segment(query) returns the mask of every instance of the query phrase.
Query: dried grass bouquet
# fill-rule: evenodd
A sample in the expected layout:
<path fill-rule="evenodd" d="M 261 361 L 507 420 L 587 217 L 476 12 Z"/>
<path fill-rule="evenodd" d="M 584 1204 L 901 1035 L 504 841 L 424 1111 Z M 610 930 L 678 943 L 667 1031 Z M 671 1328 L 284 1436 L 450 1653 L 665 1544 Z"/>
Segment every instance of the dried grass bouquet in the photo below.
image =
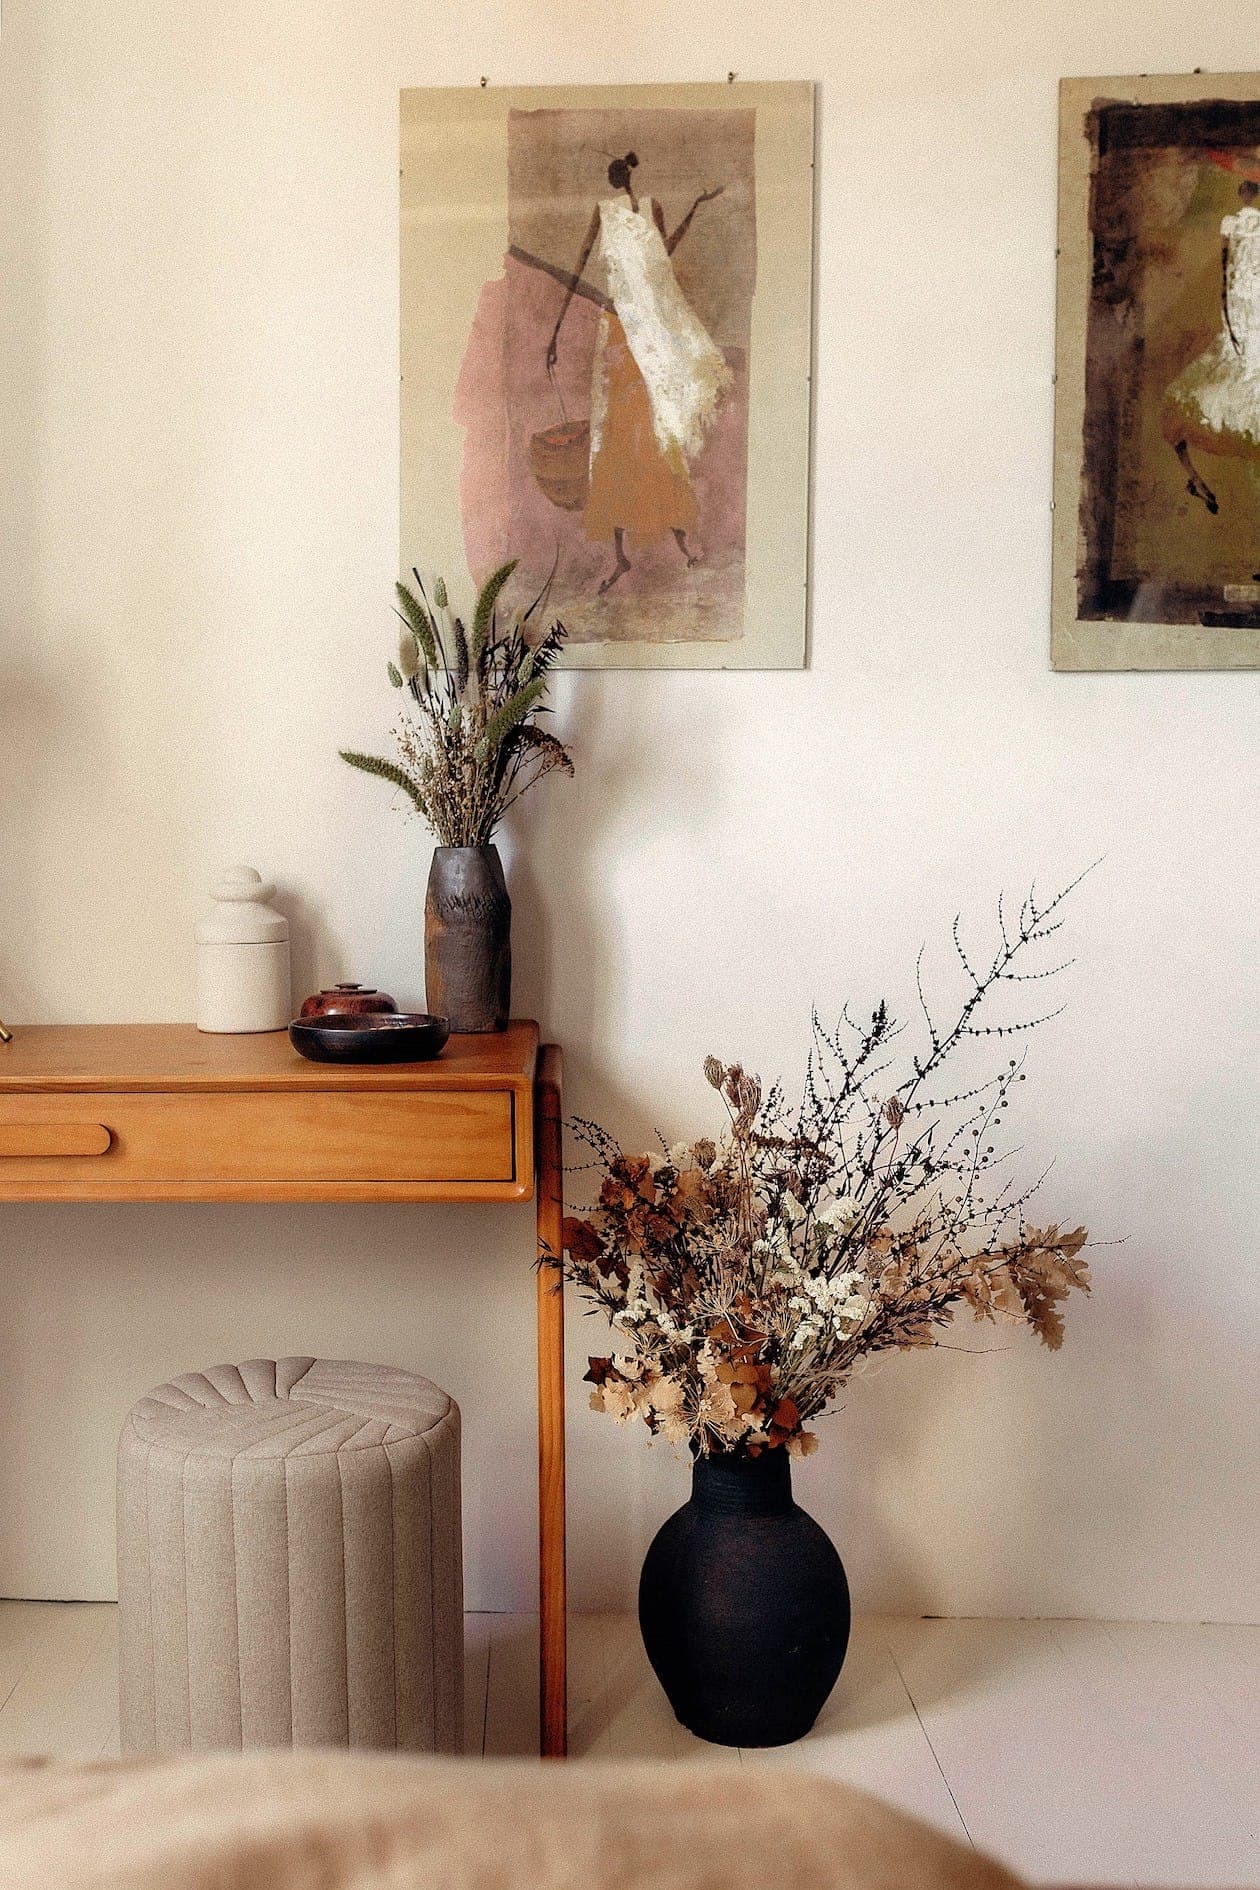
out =
<path fill-rule="evenodd" d="M 546 589 L 506 627 L 500 628 L 497 609 L 500 593 L 516 568 L 514 560 L 497 569 L 480 590 L 470 628 L 451 612 L 444 580 L 436 579 L 431 603 L 418 571 L 413 572 L 419 595 L 401 583 L 396 586 L 401 632 L 397 661 L 386 665 L 391 686 L 404 693 L 406 712 L 395 731 L 400 763 L 354 751 L 340 751 L 344 761 L 403 790 L 443 847 L 474 847 L 488 844 L 506 811 L 543 776 L 558 769 L 572 776 L 573 760 L 557 738 L 537 725 L 552 668 L 566 641 L 565 627 L 556 622 L 541 636 L 533 635 L 531 620 L 545 602 Z"/>
<path fill-rule="evenodd" d="M 952 933 L 967 991 L 953 1022 L 938 1026 L 924 996 L 921 953 L 917 982 L 927 1041 L 899 1081 L 887 1053 L 900 1028 L 883 1002 L 864 1025 L 845 1017 L 832 1033 L 816 1019 L 802 1100 L 790 1108 L 778 1084 L 766 1096 L 757 1077 L 710 1056 L 703 1067 L 729 1118 L 721 1134 L 631 1156 L 595 1124 L 579 1120 L 576 1131 L 593 1151 L 603 1181 L 593 1210 L 565 1220 L 566 1272 L 590 1302 L 608 1315 L 623 1349 L 589 1360 L 592 1405 L 624 1421 L 639 1415 L 651 1430 L 699 1455 L 777 1449 L 808 1455 L 818 1440 L 807 1427 L 832 1403 L 862 1358 L 885 1351 L 934 1345 L 961 1308 L 979 1320 L 1024 1322 L 1052 1350 L 1063 1341 L 1061 1304 L 1074 1287 L 1088 1292 L 1084 1228 L 1031 1224 L 1024 1211 L 1035 1190 L 997 1183 L 999 1126 L 1022 1071 L 1018 1057 L 979 1082 L 955 1076 L 959 1056 L 975 1038 L 1010 1039 L 1047 1020 L 990 1021 L 989 1001 L 1008 985 L 1051 977 L 1060 969 L 1024 970 L 1025 954 L 1058 931 L 1068 887 L 1042 906 L 1031 892 L 1013 925 L 998 902 L 999 945 L 987 966 L 973 970 L 956 919 Z"/>

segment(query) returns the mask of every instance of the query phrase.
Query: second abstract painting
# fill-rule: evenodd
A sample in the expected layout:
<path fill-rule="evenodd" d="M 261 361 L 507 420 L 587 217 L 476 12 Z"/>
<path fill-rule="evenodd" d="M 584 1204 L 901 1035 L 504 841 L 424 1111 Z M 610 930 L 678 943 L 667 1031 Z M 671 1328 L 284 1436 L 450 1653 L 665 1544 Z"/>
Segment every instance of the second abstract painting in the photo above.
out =
<path fill-rule="evenodd" d="M 1062 93 L 1053 662 L 1061 669 L 1260 668 L 1260 78 L 1253 74 L 1065 81 Z"/>

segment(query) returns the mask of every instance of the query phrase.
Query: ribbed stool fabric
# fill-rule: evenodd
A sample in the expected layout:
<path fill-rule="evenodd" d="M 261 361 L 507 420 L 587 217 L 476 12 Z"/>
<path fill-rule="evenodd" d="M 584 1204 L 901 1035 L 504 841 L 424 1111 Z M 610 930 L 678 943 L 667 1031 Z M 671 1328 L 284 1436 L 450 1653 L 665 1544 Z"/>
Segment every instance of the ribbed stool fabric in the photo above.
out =
<path fill-rule="evenodd" d="M 118 1447 L 118 1526 L 121 1742 L 124 1753 L 168 1753 L 242 1747 L 343 1746 L 458 1753 L 463 1723 L 463 1625 L 459 1411 L 452 1399 L 431 1382 L 398 1369 L 339 1361 L 290 1358 L 252 1361 L 184 1375 L 148 1394 L 129 1412 Z"/>

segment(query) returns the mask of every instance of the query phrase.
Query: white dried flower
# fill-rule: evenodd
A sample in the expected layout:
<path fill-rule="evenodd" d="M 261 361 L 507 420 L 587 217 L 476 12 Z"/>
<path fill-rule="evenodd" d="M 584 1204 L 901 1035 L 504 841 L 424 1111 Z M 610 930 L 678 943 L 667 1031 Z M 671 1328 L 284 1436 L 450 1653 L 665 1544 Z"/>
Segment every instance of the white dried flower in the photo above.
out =
<path fill-rule="evenodd" d="M 860 1216 L 860 1210 L 857 1202 L 849 1194 L 833 1198 L 824 1208 L 817 1212 L 815 1218 L 820 1225 L 831 1228 L 846 1229 L 854 1224 Z"/>

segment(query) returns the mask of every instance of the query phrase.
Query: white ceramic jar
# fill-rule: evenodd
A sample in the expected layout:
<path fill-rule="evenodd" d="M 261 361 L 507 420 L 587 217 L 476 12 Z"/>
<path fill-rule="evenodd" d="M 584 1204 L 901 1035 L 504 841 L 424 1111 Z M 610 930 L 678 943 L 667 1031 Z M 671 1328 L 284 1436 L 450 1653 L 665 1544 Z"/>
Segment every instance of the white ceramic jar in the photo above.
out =
<path fill-rule="evenodd" d="M 289 923 L 286 917 L 269 904 L 276 888 L 251 867 L 233 867 L 213 890 L 214 908 L 196 926 L 197 1028 L 209 1033 L 251 1033 L 285 1029 L 291 1018 Z"/>

